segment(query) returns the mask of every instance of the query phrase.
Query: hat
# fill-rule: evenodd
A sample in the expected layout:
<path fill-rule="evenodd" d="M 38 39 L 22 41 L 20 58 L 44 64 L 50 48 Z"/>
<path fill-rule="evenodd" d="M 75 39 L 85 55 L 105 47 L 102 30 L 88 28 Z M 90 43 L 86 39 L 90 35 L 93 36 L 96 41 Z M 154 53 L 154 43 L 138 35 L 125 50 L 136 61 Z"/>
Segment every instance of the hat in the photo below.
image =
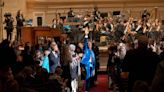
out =
<path fill-rule="evenodd" d="M 70 44 L 69 47 L 71 51 L 75 51 L 76 47 L 74 44 Z"/>

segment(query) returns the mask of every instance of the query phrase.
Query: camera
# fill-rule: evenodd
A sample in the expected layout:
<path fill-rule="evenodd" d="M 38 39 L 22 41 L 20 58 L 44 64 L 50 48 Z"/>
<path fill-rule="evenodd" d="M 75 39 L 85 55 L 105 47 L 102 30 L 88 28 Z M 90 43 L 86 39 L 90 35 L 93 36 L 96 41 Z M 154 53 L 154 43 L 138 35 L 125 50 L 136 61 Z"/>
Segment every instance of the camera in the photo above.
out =
<path fill-rule="evenodd" d="M 5 12 L 4 17 L 11 17 L 11 13 L 6 13 Z"/>

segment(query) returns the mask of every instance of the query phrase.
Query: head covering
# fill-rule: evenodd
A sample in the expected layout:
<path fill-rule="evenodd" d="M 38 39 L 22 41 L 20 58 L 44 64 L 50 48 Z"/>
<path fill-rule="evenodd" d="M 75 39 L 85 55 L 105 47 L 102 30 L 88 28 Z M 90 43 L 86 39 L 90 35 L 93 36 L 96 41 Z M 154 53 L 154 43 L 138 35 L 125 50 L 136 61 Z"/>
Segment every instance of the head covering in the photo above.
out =
<path fill-rule="evenodd" d="M 76 47 L 74 44 L 70 44 L 69 47 L 71 51 L 75 51 Z"/>

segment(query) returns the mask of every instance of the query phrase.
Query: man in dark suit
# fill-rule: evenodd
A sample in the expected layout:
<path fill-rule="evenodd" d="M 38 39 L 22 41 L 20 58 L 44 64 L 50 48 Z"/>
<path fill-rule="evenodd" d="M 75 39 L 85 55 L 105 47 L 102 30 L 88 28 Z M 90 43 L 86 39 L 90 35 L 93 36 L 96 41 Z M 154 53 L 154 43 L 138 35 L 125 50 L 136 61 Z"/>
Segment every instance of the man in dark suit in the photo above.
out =
<path fill-rule="evenodd" d="M 74 13 L 71 7 L 68 13 L 68 17 L 74 17 Z"/>
<path fill-rule="evenodd" d="M 11 14 L 9 13 L 7 13 L 3 16 L 5 16 L 5 20 L 4 23 L 6 24 L 5 29 L 7 33 L 7 40 L 11 40 L 12 38 L 12 33 L 14 28 L 13 24 L 14 20 Z"/>
<path fill-rule="evenodd" d="M 98 7 L 95 6 L 94 9 L 93 13 L 94 17 L 94 21 L 98 21 L 100 18 L 100 10 L 99 12 Z"/>
<path fill-rule="evenodd" d="M 164 92 L 164 86 L 163 88 L 164 82 L 164 77 L 163 79 L 164 75 L 164 72 L 163 74 L 164 70 L 164 60 L 162 61 L 158 64 L 154 78 L 152 82 L 151 88 L 151 92 Z"/>
<path fill-rule="evenodd" d="M 57 66 L 60 66 L 60 59 L 59 50 L 57 45 L 56 42 L 52 42 L 51 45 L 51 50 L 49 56 L 48 54 L 49 59 L 50 73 L 55 73 L 55 70 Z"/>
<path fill-rule="evenodd" d="M 17 36 L 17 40 L 20 40 L 21 38 L 21 32 L 23 26 L 24 26 L 23 22 L 26 20 L 24 18 L 21 10 L 18 10 L 16 17 L 17 25 L 16 23 Z"/>
<path fill-rule="evenodd" d="M 67 12 L 68 20 L 69 22 L 73 22 L 73 20 L 74 16 L 75 16 L 73 11 L 71 7 L 68 13 Z"/>
<path fill-rule="evenodd" d="M 157 65 L 158 64 L 160 60 L 158 55 L 147 48 L 148 42 L 148 38 L 145 36 L 141 36 L 139 37 L 138 38 L 138 48 L 134 50 L 130 51 L 128 51 L 125 57 L 123 62 L 123 66 L 122 70 L 123 72 L 125 71 L 129 72 L 128 81 L 128 92 L 132 92 L 132 88 L 134 84 L 137 80 L 140 80 L 145 82 L 150 86 L 151 83 L 154 77 L 155 72 Z"/>

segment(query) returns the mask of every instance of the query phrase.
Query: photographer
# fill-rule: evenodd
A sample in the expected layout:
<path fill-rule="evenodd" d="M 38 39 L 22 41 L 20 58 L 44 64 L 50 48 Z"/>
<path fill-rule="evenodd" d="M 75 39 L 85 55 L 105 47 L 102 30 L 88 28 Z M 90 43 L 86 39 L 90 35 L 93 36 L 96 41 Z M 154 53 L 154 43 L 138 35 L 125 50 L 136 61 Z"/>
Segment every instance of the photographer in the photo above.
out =
<path fill-rule="evenodd" d="M 11 15 L 11 13 L 5 13 L 4 18 L 5 16 L 5 20 L 4 23 L 6 24 L 5 29 L 7 33 L 7 40 L 11 40 L 12 38 L 12 32 L 14 28 L 13 25 L 14 20 Z"/>
<path fill-rule="evenodd" d="M 18 10 L 16 17 L 17 25 L 16 24 L 17 34 L 17 40 L 20 40 L 21 38 L 21 30 L 23 26 L 23 22 L 26 20 L 24 18 L 21 10 Z"/>

